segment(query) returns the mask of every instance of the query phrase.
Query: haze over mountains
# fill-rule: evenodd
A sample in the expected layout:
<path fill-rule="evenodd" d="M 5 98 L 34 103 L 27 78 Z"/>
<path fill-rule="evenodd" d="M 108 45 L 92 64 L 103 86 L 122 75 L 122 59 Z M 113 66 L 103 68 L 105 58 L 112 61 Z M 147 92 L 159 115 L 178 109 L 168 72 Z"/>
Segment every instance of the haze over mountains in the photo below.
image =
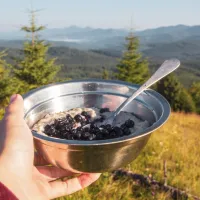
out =
<path fill-rule="evenodd" d="M 154 29 L 149 29 L 142 31 L 135 31 L 134 33 L 139 37 L 142 51 L 149 56 L 165 57 L 166 56 L 177 56 L 180 58 L 188 59 L 190 56 L 195 58 L 200 56 L 199 51 L 200 53 L 200 26 L 194 26 L 178 25 L 176 26 L 162 27 Z M 71 26 L 66 28 L 48 29 L 44 30 L 41 34 L 41 38 L 48 40 L 53 42 L 53 46 L 66 46 L 85 50 L 92 49 L 114 49 L 120 51 L 124 49 L 125 40 L 124 39 L 128 34 L 130 30 L 120 29 L 96 29 L 88 27 L 83 28 L 75 26 Z M 21 42 L 23 42 L 19 40 L 24 40 L 25 36 L 23 32 L 19 31 L 15 32 L 0 32 L 0 46 L 12 47 L 16 46 L 20 46 Z"/>
<path fill-rule="evenodd" d="M 101 73 L 102 66 L 109 68 L 114 70 L 117 62 L 117 58 L 121 56 L 124 49 L 125 41 L 125 37 L 129 34 L 129 30 L 121 29 L 96 29 L 89 27 L 82 28 L 75 26 L 71 26 L 66 28 L 52 29 L 47 29 L 39 35 L 46 40 L 51 41 L 53 48 L 51 48 L 49 52 L 50 56 L 57 56 L 59 63 L 64 64 L 62 72 L 66 72 L 61 75 L 70 74 L 75 78 L 79 73 L 80 77 L 89 76 L 89 71 L 97 72 L 99 73 L 93 77 L 98 77 Z M 194 26 L 178 25 L 176 26 L 161 27 L 154 29 L 150 29 L 142 31 L 134 31 L 134 34 L 140 38 L 140 48 L 144 55 L 148 57 L 151 65 L 158 65 L 165 59 L 175 57 L 181 60 L 182 64 L 182 72 L 181 76 L 184 83 L 188 81 L 187 86 L 194 80 L 199 80 L 200 74 L 200 26 Z M 21 48 L 25 37 L 24 33 L 20 31 L 16 32 L 0 32 L 0 47 L 9 48 L 9 55 L 15 55 L 20 53 L 14 48 Z M 190 79 L 186 78 L 190 75 Z"/>

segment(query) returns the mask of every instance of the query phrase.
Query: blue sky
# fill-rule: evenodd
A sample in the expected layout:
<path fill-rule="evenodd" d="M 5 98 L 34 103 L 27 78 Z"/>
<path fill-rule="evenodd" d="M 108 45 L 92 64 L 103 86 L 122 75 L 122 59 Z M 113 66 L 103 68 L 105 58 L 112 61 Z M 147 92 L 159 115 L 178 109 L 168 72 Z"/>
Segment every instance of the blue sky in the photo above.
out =
<path fill-rule="evenodd" d="M 38 13 L 38 21 L 42 24 L 47 25 L 48 28 L 55 28 L 66 27 L 71 25 L 75 25 L 83 27 L 87 26 L 105 28 L 130 28 L 131 24 L 131 17 L 133 20 L 132 26 L 137 30 L 142 29 L 153 28 L 161 26 L 175 25 L 177 24 L 196 25 L 200 24 L 200 0 L 69 0 L 32 0 L 33 7 L 36 9 L 42 9 L 42 11 Z M 27 12 L 31 7 L 31 0 L 0 0 L 0 31 L 5 31 L 17 29 L 22 25 L 26 25 L 28 21 L 27 17 L 28 13 Z"/>

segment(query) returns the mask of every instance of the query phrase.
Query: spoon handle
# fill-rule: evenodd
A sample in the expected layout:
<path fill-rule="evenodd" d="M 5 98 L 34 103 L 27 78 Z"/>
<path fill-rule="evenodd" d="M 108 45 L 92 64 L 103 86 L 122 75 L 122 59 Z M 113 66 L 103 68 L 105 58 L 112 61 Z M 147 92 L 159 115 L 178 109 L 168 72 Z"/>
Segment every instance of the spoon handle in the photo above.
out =
<path fill-rule="evenodd" d="M 155 83 L 172 72 L 180 66 L 180 61 L 177 59 L 169 59 L 171 60 L 166 60 L 160 67 L 150 78 L 147 82 L 146 82 L 138 89 L 126 100 L 117 108 L 113 115 L 115 117 L 120 113 L 122 109 L 128 105 L 131 101 L 146 89 L 148 88 Z"/>

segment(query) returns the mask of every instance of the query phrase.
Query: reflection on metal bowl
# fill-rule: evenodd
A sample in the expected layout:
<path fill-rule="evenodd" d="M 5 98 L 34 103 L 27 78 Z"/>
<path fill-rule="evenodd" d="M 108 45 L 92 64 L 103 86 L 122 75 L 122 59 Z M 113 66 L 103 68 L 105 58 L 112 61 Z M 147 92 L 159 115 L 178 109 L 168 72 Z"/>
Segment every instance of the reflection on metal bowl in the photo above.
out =
<path fill-rule="evenodd" d="M 102 172 L 114 170 L 128 164 L 136 158 L 146 144 L 152 132 L 164 124 L 167 120 L 170 114 L 170 107 L 167 101 L 158 93 L 152 90 L 148 89 L 131 102 L 124 110 L 135 114 L 142 119 L 149 121 L 151 126 L 136 135 L 131 135 L 113 139 L 92 141 L 83 141 L 67 140 L 50 137 L 36 132 L 33 132 L 35 147 L 39 154 L 45 158 L 50 163 L 55 166 L 75 172 Z M 124 82 L 118 81 L 90 80 L 79 80 L 75 81 L 72 81 L 50 85 L 33 90 L 24 95 L 25 120 L 30 128 L 40 119 L 48 113 L 51 113 L 63 111 L 78 107 L 95 107 L 100 108 L 106 105 L 112 110 L 119 106 L 129 95 L 139 87 L 138 85 L 130 84 Z"/>

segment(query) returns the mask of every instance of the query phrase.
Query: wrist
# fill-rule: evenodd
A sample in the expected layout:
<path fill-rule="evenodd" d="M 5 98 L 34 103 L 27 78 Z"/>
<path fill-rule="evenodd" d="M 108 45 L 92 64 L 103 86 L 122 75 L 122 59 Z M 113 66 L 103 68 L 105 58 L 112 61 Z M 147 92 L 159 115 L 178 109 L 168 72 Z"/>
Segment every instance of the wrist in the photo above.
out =
<path fill-rule="evenodd" d="M 39 193 L 38 189 L 34 183 L 32 183 L 31 179 L 30 181 L 14 175 L 11 173 L 5 171 L 0 168 L 0 177 L 1 183 L 11 191 L 18 199 L 23 200 L 47 200 L 46 198 Z"/>

